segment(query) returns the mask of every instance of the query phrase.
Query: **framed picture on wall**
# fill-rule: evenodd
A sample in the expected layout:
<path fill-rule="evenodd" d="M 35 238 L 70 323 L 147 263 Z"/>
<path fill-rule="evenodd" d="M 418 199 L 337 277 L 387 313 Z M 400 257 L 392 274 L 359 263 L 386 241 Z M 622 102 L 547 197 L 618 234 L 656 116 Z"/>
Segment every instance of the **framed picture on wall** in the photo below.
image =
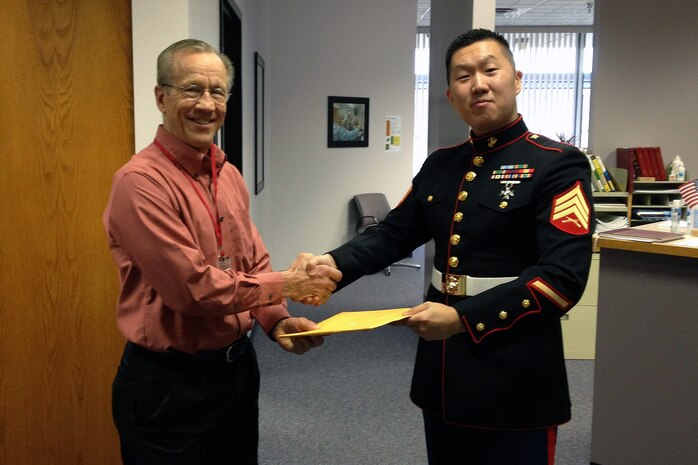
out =
<path fill-rule="evenodd" d="M 368 147 L 369 127 L 369 98 L 355 97 L 328 96 L 327 134 L 328 140 L 328 147 Z"/>

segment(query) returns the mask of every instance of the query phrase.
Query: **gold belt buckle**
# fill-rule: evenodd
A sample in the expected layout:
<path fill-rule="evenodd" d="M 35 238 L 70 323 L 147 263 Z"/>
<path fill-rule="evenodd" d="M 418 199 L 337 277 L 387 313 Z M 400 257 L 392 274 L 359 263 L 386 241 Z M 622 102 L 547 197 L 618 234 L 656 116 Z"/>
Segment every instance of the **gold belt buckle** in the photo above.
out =
<path fill-rule="evenodd" d="M 442 284 L 442 292 L 443 292 L 449 295 L 462 296 L 466 295 L 466 275 L 460 275 L 444 274 Z"/>

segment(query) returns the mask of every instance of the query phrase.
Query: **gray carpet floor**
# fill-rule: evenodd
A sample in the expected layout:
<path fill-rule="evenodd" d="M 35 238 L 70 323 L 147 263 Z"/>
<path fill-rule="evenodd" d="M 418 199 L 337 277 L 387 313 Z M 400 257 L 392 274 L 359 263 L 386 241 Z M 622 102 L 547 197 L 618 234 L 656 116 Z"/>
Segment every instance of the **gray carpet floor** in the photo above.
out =
<path fill-rule="evenodd" d="M 409 399 L 409 389 L 418 336 L 406 328 L 387 326 L 370 331 L 339 334 L 327 337 L 323 346 L 299 357 L 282 351 L 257 329 L 252 336 L 259 359 L 262 381 L 260 396 L 260 465 L 356 465 L 361 464 L 400 465 L 427 464 L 421 412 Z M 422 301 L 423 287 L 423 271 L 393 266 L 391 277 L 380 273 L 365 277 L 333 296 L 328 304 L 322 307 L 307 307 L 291 302 L 289 307 L 292 314 L 319 321 L 341 311 L 348 311 L 413 306 Z M 573 420 L 559 429 L 556 465 L 588 465 L 590 454 L 593 371 L 593 361 L 569 360 L 568 368 L 573 406 Z M 424 258 L 419 248 L 409 261 L 420 263 Z"/>

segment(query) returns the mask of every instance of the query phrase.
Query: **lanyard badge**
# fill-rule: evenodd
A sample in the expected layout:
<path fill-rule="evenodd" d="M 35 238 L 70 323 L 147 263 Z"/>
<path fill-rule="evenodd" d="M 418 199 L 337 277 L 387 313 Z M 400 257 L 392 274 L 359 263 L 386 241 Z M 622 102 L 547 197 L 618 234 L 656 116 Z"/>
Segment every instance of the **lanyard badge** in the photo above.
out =
<path fill-rule="evenodd" d="M 215 145 L 211 144 L 210 153 L 213 190 L 211 193 L 213 200 L 213 210 L 209 205 L 205 197 L 191 176 L 174 157 L 159 141 L 155 140 L 154 143 L 167 158 L 178 168 L 182 171 L 202 202 L 210 217 L 214 228 L 216 238 L 218 255 L 217 256 L 216 267 L 222 270 L 226 270 L 230 268 L 231 260 L 225 253 L 222 247 L 222 230 L 220 225 L 221 219 L 218 209 L 217 200 L 217 195 L 218 189 L 216 165 L 214 156 Z"/>

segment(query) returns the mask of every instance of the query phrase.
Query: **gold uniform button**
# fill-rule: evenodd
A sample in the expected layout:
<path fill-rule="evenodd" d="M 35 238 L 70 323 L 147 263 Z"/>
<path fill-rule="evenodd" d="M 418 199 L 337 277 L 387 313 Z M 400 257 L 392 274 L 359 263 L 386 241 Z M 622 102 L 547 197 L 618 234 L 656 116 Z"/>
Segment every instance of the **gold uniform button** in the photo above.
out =
<path fill-rule="evenodd" d="M 508 313 L 505 311 L 500 311 L 499 315 L 498 315 L 501 320 L 504 320 L 508 318 Z"/>
<path fill-rule="evenodd" d="M 461 222 L 463 218 L 463 213 L 461 212 L 456 212 L 454 216 L 454 221 L 457 222 Z"/>
<path fill-rule="evenodd" d="M 471 171 L 467 173 L 465 178 L 466 180 L 466 181 L 470 182 L 474 180 L 476 176 L 476 173 L 472 171 Z"/>
<path fill-rule="evenodd" d="M 500 209 L 504 209 L 507 208 L 508 204 L 508 202 L 506 201 L 502 201 L 501 203 L 500 201 L 499 207 Z"/>
<path fill-rule="evenodd" d="M 484 162 L 484 160 L 482 156 L 477 156 L 473 158 L 473 164 L 477 167 L 481 167 Z"/>
<path fill-rule="evenodd" d="M 448 261 L 450 267 L 457 267 L 459 262 L 459 259 L 456 257 L 450 257 Z"/>
<path fill-rule="evenodd" d="M 468 193 L 465 191 L 461 191 L 460 193 L 459 191 L 458 198 L 460 202 L 461 200 L 461 202 L 466 200 L 468 196 Z"/>
<path fill-rule="evenodd" d="M 522 300 L 521 304 L 523 308 L 529 308 L 531 303 L 529 299 L 525 299 L 523 300 Z"/>
<path fill-rule="evenodd" d="M 476 326 L 477 331 L 479 331 L 481 332 L 485 330 L 485 325 L 482 323 L 478 323 Z"/>
<path fill-rule="evenodd" d="M 461 237 L 457 234 L 453 234 L 450 239 L 450 243 L 453 245 L 458 245 L 460 241 Z"/>
<path fill-rule="evenodd" d="M 431 195 L 430 194 L 427 198 L 427 202 L 432 202 L 433 200 L 433 196 Z"/>

